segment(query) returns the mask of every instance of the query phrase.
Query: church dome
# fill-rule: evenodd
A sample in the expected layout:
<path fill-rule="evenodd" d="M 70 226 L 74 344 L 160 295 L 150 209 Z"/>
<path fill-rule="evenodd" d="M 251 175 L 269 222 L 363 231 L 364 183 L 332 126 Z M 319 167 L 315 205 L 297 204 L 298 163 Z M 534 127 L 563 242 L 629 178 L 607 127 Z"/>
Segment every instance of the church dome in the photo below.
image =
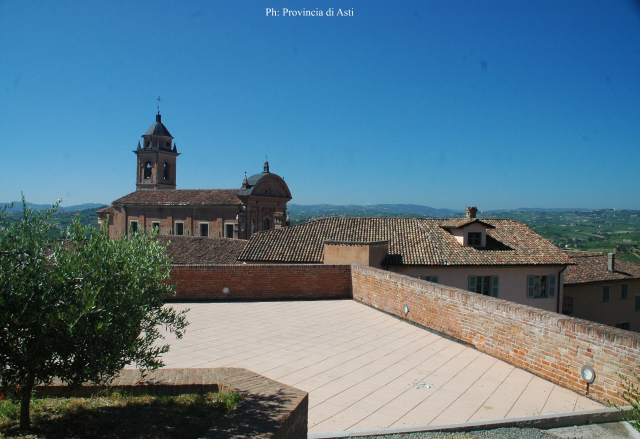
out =
<path fill-rule="evenodd" d="M 161 121 L 161 115 L 157 113 L 156 117 L 156 121 L 147 131 L 144 136 L 154 135 L 157 136 L 161 136 L 172 137 L 168 130 Z"/>

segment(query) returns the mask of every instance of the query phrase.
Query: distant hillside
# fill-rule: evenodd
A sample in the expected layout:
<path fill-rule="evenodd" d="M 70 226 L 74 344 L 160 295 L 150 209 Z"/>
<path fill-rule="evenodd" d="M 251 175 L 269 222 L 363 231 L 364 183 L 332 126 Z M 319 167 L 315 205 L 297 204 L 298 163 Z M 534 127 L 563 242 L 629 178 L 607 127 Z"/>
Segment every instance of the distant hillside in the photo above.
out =
<path fill-rule="evenodd" d="M 598 209 L 584 208 L 522 208 L 512 209 L 509 211 L 530 212 L 588 212 L 597 210 Z M 490 210 L 485 212 L 503 212 L 509 210 L 500 209 L 502 210 Z"/>
<path fill-rule="evenodd" d="M 334 216 L 367 217 L 443 217 L 458 216 L 464 213 L 460 210 L 440 209 L 425 206 L 409 204 L 388 204 L 366 205 L 331 205 L 327 204 L 317 205 L 304 205 L 288 204 L 288 211 L 293 225 L 313 219 Z"/>
<path fill-rule="evenodd" d="M 90 203 L 84 203 L 86 204 L 67 206 L 61 205 L 58 210 L 61 211 L 76 212 L 79 210 L 98 209 L 106 206 L 106 204 Z M 53 205 L 48 205 L 36 204 L 27 202 L 27 206 L 35 210 L 41 210 L 50 209 Z M 14 205 L 12 208 L 7 210 L 7 212 L 18 212 L 22 210 L 22 205 L 21 201 L 14 201 Z M 0 206 L 5 206 L 11 203 L 4 203 L 0 202 Z"/>

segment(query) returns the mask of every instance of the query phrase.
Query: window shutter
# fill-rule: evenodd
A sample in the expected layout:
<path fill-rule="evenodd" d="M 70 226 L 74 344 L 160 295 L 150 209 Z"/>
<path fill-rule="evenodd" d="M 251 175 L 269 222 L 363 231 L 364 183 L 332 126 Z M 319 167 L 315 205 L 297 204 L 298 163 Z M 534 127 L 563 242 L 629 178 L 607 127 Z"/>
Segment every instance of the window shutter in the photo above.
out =
<path fill-rule="evenodd" d="M 499 277 L 497 276 L 492 276 L 492 296 L 494 297 L 498 297 L 499 281 Z"/>
<path fill-rule="evenodd" d="M 556 285 L 556 275 L 550 275 L 549 278 L 549 287 L 548 291 L 549 291 L 548 297 L 555 297 Z"/>
<path fill-rule="evenodd" d="M 528 283 L 527 296 L 528 298 L 532 298 L 534 297 L 535 287 L 535 276 L 531 275 L 529 276 L 528 277 Z"/>
<path fill-rule="evenodd" d="M 477 277 L 475 276 L 469 276 L 469 291 L 474 292 L 476 292 L 476 285 Z"/>
<path fill-rule="evenodd" d="M 637 310 L 635 311 L 640 310 L 640 295 L 636 295 L 635 298 L 635 308 L 633 309 Z"/>

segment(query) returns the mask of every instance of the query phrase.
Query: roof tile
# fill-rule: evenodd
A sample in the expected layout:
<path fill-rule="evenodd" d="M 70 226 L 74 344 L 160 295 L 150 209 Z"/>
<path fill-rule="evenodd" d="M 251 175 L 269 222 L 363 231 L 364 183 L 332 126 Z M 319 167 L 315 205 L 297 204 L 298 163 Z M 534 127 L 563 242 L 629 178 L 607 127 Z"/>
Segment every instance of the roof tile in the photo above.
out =
<path fill-rule="evenodd" d="M 565 272 L 564 285 L 573 285 L 598 282 L 617 281 L 640 279 L 640 265 L 617 258 L 615 260 L 614 271 L 607 271 L 607 255 L 599 252 L 591 252 L 575 251 L 577 252 L 566 251 L 565 253 L 569 256 L 576 265 L 569 266 Z"/>
<path fill-rule="evenodd" d="M 237 196 L 239 189 L 199 189 L 197 190 L 142 190 L 131 193 L 114 201 L 113 204 L 163 205 L 234 205 L 242 203 Z"/>
<path fill-rule="evenodd" d="M 206 265 L 211 264 L 235 264 L 238 253 L 245 247 L 247 241 L 243 240 L 223 238 L 199 237 L 173 236 L 161 235 L 156 238 L 163 244 L 170 243 L 165 253 L 173 259 L 173 264 L 177 265 L 198 264 Z"/>
<path fill-rule="evenodd" d="M 523 224 L 512 220 L 482 219 L 488 226 L 486 248 L 463 247 L 442 225 L 451 220 L 408 218 L 364 218 L 334 217 L 316 220 L 284 228 L 255 233 L 238 257 L 240 261 L 303 263 L 322 263 L 325 240 L 367 242 L 389 240 L 389 252 L 382 265 L 564 265 L 572 262 L 559 249 Z"/>

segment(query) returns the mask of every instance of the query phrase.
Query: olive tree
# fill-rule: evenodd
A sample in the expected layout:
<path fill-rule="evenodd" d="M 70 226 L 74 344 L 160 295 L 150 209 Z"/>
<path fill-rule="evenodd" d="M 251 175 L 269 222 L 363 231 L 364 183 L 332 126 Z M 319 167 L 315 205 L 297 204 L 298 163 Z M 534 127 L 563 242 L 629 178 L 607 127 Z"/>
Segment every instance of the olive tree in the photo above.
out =
<path fill-rule="evenodd" d="M 105 383 L 116 376 L 125 365 L 133 363 L 142 370 L 163 366 L 160 355 L 168 351 L 168 345 L 157 345 L 156 340 L 164 338 L 160 330 L 165 329 L 181 338 L 187 323 L 185 313 L 163 306 L 163 298 L 176 294 L 170 281 L 170 261 L 161 245 L 148 235 L 138 234 L 118 240 L 109 240 L 106 228 L 101 231 L 82 226 L 78 217 L 67 230 L 63 240 L 49 220 L 56 211 L 59 203 L 49 210 L 37 213 L 27 207 L 23 196 L 23 211 L 20 221 L 8 221 L 3 209 L 0 213 L 0 383 L 4 389 L 10 389 L 21 403 L 20 429 L 30 428 L 30 401 L 35 385 L 51 383 L 54 377 L 73 387 L 85 382 Z"/>

